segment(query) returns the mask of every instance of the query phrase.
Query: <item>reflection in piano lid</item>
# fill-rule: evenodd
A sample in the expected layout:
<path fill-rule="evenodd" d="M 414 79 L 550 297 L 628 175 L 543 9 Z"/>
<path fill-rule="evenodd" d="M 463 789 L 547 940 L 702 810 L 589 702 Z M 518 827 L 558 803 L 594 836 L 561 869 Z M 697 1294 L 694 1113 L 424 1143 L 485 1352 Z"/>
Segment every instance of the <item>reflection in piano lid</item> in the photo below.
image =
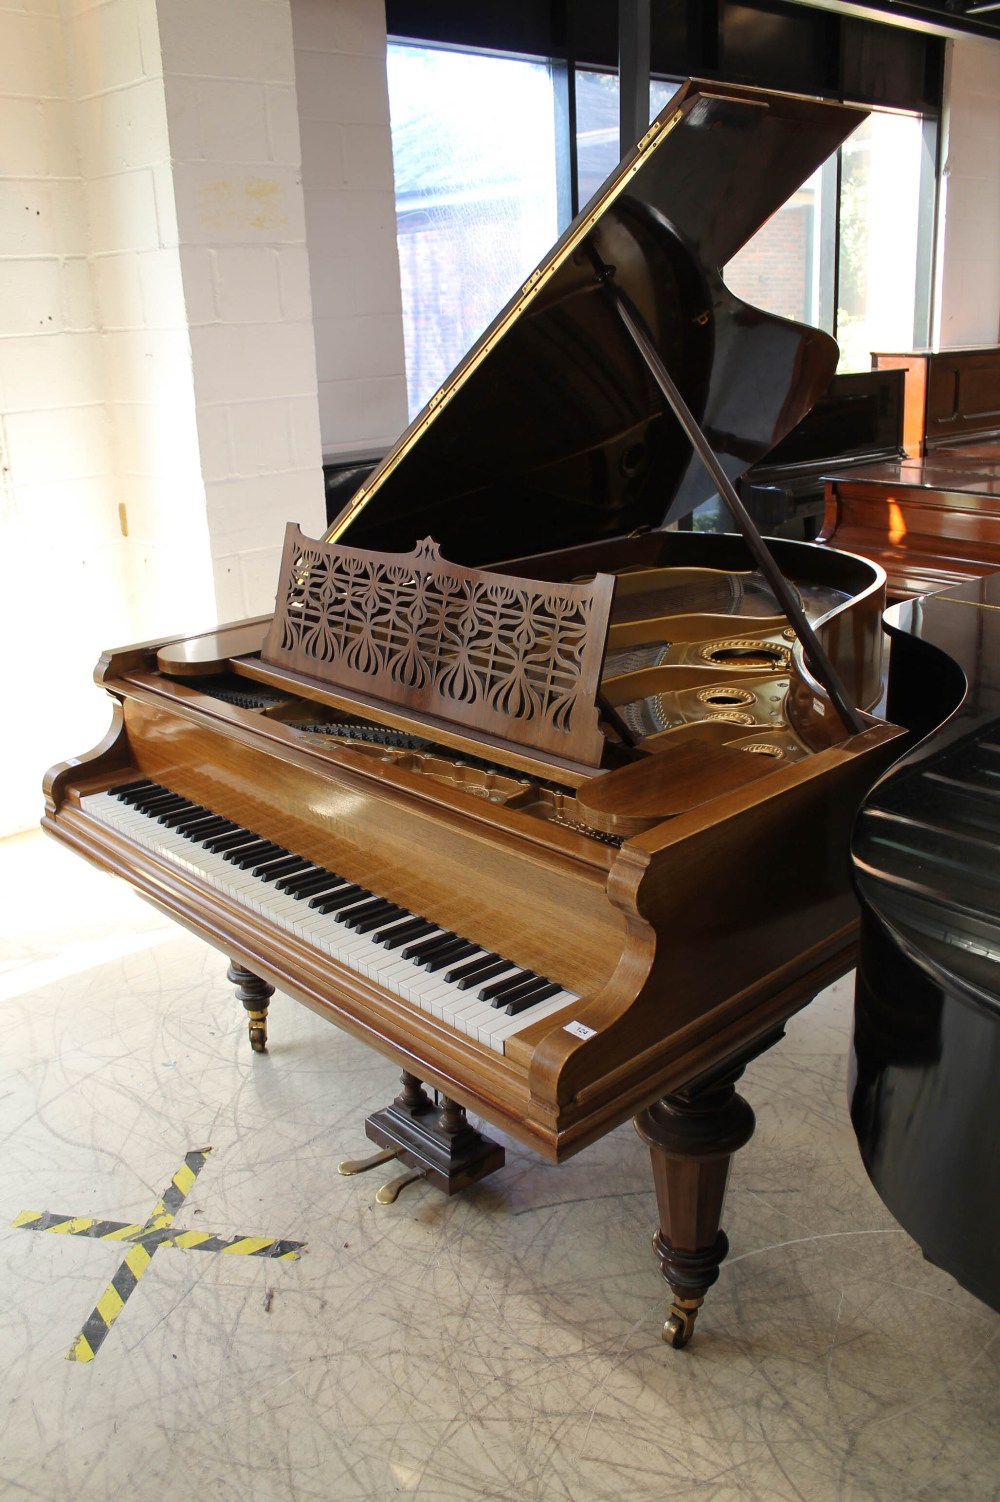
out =
<path fill-rule="evenodd" d="M 752 1132 L 752 1114 L 733 1087 L 746 1062 L 777 1039 L 787 1018 L 854 962 L 857 917 L 849 886 L 848 832 L 855 807 L 897 747 L 899 732 L 866 713 L 881 695 L 883 574 L 865 560 L 785 538 L 764 549 L 731 482 L 795 425 L 831 377 L 837 349 L 827 335 L 750 308 L 727 291 L 719 269 L 862 119 L 854 108 L 736 87 L 686 84 L 319 541 L 288 529 L 274 618 L 107 653 L 97 673 L 112 698 L 113 725 L 99 748 L 48 773 L 44 826 L 230 955 L 256 1048 L 264 1047 L 268 990 L 276 986 L 384 1053 L 405 1075 L 401 1095 L 365 1123 L 368 1135 L 449 1194 L 499 1166 L 503 1152 L 467 1123 L 466 1108 L 558 1162 L 632 1116 L 651 1153 L 660 1222 L 654 1245 L 674 1298 L 664 1335 L 682 1346 L 728 1247 L 719 1226 L 728 1160 Z M 734 510 L 742 535 L 672 531 L 672 524 L 718 492 Z M 405 932 L 409 955 L 387 947 Z"/>

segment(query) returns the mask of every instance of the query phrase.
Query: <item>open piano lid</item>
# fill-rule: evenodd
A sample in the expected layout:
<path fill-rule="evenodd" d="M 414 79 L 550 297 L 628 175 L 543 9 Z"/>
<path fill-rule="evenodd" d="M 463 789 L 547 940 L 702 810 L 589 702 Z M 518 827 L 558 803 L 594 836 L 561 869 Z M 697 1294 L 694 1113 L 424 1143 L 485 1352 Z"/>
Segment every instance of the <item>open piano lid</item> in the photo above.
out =
<path fill-rule="evenodd" d="M 865 111 L 807 98 L 689 80 L 441 387 L 329 529 L 326 540 L 389 551 L 409 551 L 421 537 L 434 537 L 450 561 L 472 565 L 666 526 L 717 492 L 595 275 L 593 256 L 614 268 L 615 281 L 637 307 L 653 335 L 657 350 L 730 479 L 737 477 L 792 429 L 828 385 L 837 362 L 837 343 L 825 333 L 749 307 L 725 288 L 720 270 L 865 117 Z"/>

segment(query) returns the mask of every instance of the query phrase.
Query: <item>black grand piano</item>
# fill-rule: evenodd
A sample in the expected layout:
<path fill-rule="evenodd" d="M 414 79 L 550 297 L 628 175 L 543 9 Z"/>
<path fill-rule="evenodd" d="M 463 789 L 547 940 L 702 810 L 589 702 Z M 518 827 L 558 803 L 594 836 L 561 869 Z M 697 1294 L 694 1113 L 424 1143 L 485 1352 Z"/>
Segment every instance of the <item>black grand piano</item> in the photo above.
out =
<path fill-rule="evenodd" d="M 862 910 L 862 942 L 857 978 L 851 1116 L 866 1169 L 883 1201 L 931 1261 L 949 1271 L 963 1286 L 1000 1312 L 1000 575 L 994 575 L 898 605 L 885 612 L 891 643 L 889 713 L 924 738 L 881 779 L 863 805 L 852 837 L 856 884 Z"/>

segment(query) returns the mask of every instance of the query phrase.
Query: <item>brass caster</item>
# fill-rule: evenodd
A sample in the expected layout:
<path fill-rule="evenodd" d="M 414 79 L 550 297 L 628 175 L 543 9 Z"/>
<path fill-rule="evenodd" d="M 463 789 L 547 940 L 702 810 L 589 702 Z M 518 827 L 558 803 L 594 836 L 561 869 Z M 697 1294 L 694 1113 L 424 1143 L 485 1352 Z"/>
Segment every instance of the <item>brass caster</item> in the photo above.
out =
<path fill-rule="evenodd" d="M 388 1182 L 380 1187 L 375 1196 L 376 1202 L 381 1205 L 388 1205 L 394 1202 L 402 1190 L 410 1184 L 425 1177 L 425 1172 L 421 1169 L 416 1169 L 400 1176 Z"/>
<path fill-rule="evenodd" d="M 253 1052 L 258 1053 L 263 1053 L 267 1051 L 267 1012 L 248 1014 L 248 1028 L 250 1045 Z"/>
<path fill-rule="evenodd" d="M 662 1331 L 662 1339 L 674 1349 L 682 1349 L 687 1345 L 691 1338 L 697 1313 L 703 1301 L 701 1298 L 683 1298 L 675 1296 Z"/>
<path fill-rule="evenodd" d="M 364 1159 L 352 1160 L 345 1160 L 337 1164 L 337 1170 L 341 1175 L 350 1176 L 363 1173 L 397 1157 L 398 1150 L 393 1148 L 387 1148 Z"/>

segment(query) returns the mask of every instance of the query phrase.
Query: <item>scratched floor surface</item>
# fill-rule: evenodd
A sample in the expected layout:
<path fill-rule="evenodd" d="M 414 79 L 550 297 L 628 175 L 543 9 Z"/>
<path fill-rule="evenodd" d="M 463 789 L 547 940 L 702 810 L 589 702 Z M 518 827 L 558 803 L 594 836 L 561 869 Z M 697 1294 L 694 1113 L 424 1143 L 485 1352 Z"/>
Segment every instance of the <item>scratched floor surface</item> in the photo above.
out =
<path fill-rule="evenodd" d="M 610 1502 L 986 1502 L 1000 1497 L 1000 1320 L 928 1264 L 882 1208 L 860 1170 L 844 1102 L 850 991 L 843 984 L 816 1001 L 746 1079 L 759 1130 L 736 1164 L 725 1219 L 733 1250 L 688 1351 L 673 1354 L 658 1338 L 666 1303 L 649 1241 L 655 1211 L 643 1148 L 628 1125 L 559 1169 L 508 1143 L 507 1169 L 452 1202 L 419 1185 L 386 1209 L 373 1204 L 374 1179 L 337 1177 L 336 1161 L 366 1151 L 362 1119 L 396 1093 L 394 1069 L 382 1059 L 280 996 L 272 1004 L 271 1053 L 253 1057 L 221 957 L 59 848 L 31 835 L 0 845 L 5 940 L 0 965 L 0 1497 L 60 1501 L 373 1502 L 409 1496 L 422 1502 Z"/>

